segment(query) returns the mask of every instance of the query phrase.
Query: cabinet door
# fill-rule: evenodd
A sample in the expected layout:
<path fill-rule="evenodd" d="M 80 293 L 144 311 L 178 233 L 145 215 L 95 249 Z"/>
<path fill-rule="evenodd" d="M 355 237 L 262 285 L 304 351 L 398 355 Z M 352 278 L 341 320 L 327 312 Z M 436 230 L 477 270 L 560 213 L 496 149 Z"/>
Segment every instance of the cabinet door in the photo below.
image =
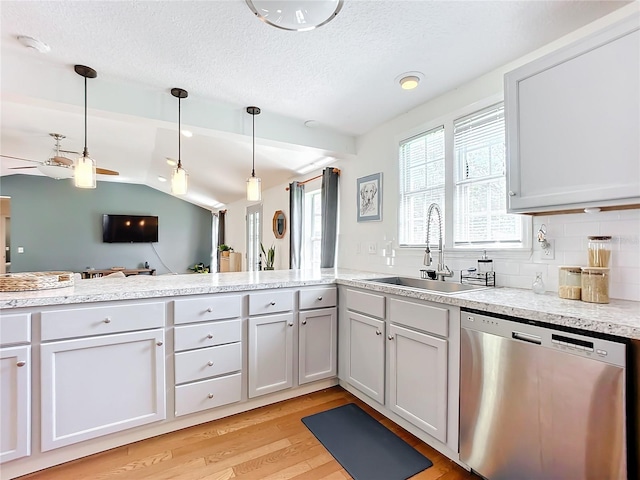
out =
<path fill-rule="evenodd" d="M 384 321 L 379 320 L 363 315 L 348 311 L 349 333 L 349 364 L 348 382 L 352 385 L 380 403 L 384 405 L 384 352 L 385 344 L 384 340 L 385 326 Z"/>
<path fill-rule="evenodd" d="M 299 313 L 299 385 L 322 379 L 336 376 L 337 370 L 337 315 L 335 307 L 320 310 L 308 311 Z"/>
<path fill-rule="evenodd" d="M 30 391 L 30 345 L 0 349 L 0 464 L 5 462 L 30 455 L 30 408 L 31 404 Z"/>
<path fill-rule="evenodd" d="M 572 207 L 619 205 L 640 203 L 640 144 L 637 139 L 640 125 L 640 35 L 637 16 L 505 74 L 505 105 L 506 109 L 508 208 L 513 213 L 549 211 Z"/>
<path fill-rule="evenodd" d="M 388 356 L 390 365 L 389 406 L 392 411 L 420 428 L 442 442 L 446 442 L 447 412 L 447 373 L 448 369 L 447 352 L 447 341 L 422 333 L 391 324 L 389 328 L 388 343 Z"/>
<path fill-rule="evenodd" d="M 293 387 L 293 332 L 294 322 L 292 313 L 253 318 L 249 318 L 249 385 L 248 396 L 251 398 Z"/>
<path fill-rule="evenodd" d="M 165 419 L 165 392 L 164 329 L 155 329 L 146 331 L 109 335 L 48 343 L 41 346 L 42 452 L 115 432 Z"/>

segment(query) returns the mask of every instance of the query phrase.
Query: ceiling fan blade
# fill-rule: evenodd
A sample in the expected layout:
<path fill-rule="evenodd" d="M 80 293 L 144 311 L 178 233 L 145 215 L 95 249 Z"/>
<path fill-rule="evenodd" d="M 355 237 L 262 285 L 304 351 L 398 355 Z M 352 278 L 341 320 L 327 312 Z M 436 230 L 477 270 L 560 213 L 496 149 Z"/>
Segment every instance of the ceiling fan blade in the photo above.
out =
<path fill-rule="evenodd" d="M 28 169 L 39 168 L 36 166 L 28 166 L 24 167 L 10 167 L 7 169 Z"/>
<path fill-rule="evenodd" d="M 73 165 L 73 161 L 65 157 L 59 156 L 55 156 L 50 159 L 54 162 L 63 165 L 69 166 Z"/>
<path fill-rule="evenodd" d="M 96 168 L 96 172 L 97 174 L 106 175 L 119 175 L 119 172 L 102 168 L 98 167 Z"/>
<path fill-rule="evenodd" d="M 0 153 L 0 157 L 8 158 L 18 160 L 34 163 L 41 163 L 41 162 L 33 160 L 23 158 L 19 157 L 12 156 L 1 154 Z"/>
<path fill-rule="evenodd" d="M 78 154 L 76 155 L 81 155 L 81 153 L 82 152 L 59 149 L 59 152 L 67 153 Z"/>

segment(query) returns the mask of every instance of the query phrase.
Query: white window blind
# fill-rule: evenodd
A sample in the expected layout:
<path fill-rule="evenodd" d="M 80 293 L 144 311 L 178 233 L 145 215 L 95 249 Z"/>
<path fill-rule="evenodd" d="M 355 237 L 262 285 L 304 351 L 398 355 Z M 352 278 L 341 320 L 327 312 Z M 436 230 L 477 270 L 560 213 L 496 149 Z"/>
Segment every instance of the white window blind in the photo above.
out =
<path fill-rule="evenodd" d="M 400 245 L 409 246 L 421 246 L 425 244 L 426 230 L 426 214 L 429 205 L 434 202 L 438 204 L 444 213 L 445 189 L 445 142 L 444 127 L 439 127 L 401 142 L 399 149 L 400 183 L 399 239 Z"/>
<path fill-rule="evenodd" d="M 505 145 L 504 105 L 500 103 L 454 121 L 455 196 L 454 207 L 454 245 L 522 244 L 522 223 L 519 217 L 506 214 Z"/>

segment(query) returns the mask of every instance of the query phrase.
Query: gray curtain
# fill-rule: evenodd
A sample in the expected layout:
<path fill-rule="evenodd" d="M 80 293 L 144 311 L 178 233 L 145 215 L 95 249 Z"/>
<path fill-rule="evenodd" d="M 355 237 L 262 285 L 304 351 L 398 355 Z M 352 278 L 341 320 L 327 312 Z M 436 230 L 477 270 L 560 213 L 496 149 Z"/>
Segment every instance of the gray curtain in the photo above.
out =
<path fill-rule="evenodd" d="M 218 259 L 217 264 L 217 271 L 220 272 L 220 256 L 221 254 L 218 248 L 221 245 L 225 243 L 225 224 L 226 214 L 227 210 L 220 210 L 218 213 L 218 233 L 216 249 L 217 259 Z"/>
<path fill-rule="evenodd" d="M 290 213 L 289 217 L 290 225 L 290 269 L 300 269 L 302 262 L 301 254 L 302 246 L 303 216 L 304 185 L 297 182 L 293 182 L 289 184 L 290 202 Z"/>
<path fill-rule="evenodd" d="M 333 268 L 335 265 L 337 234 L 338 200 L 338 188 L 339 170 L 331 167 L 324 169 L 322 177 L 321 199 L 322 207 L 322 228 L 321 251 L 321 268 Z"/>

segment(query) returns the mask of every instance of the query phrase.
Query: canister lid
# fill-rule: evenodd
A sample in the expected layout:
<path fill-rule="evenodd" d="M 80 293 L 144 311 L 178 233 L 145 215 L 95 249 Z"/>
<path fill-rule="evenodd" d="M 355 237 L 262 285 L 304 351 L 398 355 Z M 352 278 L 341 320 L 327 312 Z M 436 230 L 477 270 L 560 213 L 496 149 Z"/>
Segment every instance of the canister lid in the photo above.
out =
<path fill-rule="evenodd" d="M 612 237 L 610 236 L 588 236 L 589 241 L 590 240 L 603 241 L 611 240 Z"/>
<path fill-rule="evenodd" d="M 581 267 L 582 273 L 599 274 L 603 275 L 609 273 L 610 269 L 605 267 Z"/>
<path fill-rule="evenodd" d="M 584 267 L 576 266 L 561 266 L 560 265 L 559 270 L 563 270 L 572 273 L 581 273 L 581 269 Z"/>

